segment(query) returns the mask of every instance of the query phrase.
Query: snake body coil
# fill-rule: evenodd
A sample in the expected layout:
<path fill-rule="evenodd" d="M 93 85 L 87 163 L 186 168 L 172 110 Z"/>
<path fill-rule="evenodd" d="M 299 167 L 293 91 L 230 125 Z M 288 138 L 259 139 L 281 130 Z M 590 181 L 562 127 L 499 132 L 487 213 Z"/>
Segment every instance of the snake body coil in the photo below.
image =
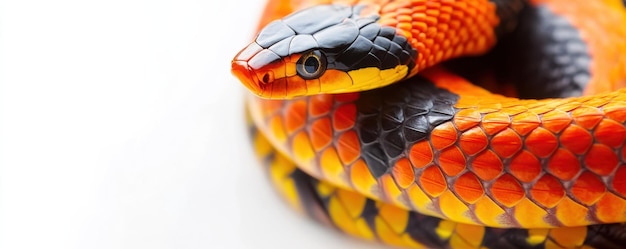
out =
<path fill-rule="evenodd" d="M 312 216 L 330 223 L 352 235 L 402 246 L 468 248 L 544 247 L 548 248 L 577 247 L 620 248 L 626 246 L 626 111 L 626 57 L 626 25 L 626 11 L 621 1 L 590 1 L 536 0 L 530 2 L 497 0 L 443 0 L 335 1 L 331 4 L 306 1 L 275 0 L 269 3 L 261 23 L 264 27 L 252 43 L 241 51 L 232 62 L 233 73 L 256 95 L 248 99 L 250 113 L 259 131 L 254 144 L 268 163 L 272 178 L 290 202 Z M 496 71 L 473 78 L 473 65 L 464 65 L 458 75 L 439 65 L 450 59 L 487 53 L 496 43 L 509 39 L 496 52 L 506 51 L 507 59 L 493 67 Z M 551 99 L 521 99 L 494 94 L 465 79 L 470 77 L 492 89 L 504 89 L 491 83 L 500 80 L 515 84 L 517 96 Z M 268 22 L 298 9 L 304 9 L 276 21 Z"/>

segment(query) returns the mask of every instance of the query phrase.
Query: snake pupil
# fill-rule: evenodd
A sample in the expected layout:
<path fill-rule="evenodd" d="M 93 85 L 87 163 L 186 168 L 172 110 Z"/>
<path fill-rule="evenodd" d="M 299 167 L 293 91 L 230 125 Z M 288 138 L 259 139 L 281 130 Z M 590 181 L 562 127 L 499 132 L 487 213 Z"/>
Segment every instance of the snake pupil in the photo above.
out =
<path fill-rule="evenodd" d="M 320 64 L 318 59 L 312 55 L 305 60 L 304 67 L 305 71 L 310 74 L 314 74 L 319 68 Z"/>

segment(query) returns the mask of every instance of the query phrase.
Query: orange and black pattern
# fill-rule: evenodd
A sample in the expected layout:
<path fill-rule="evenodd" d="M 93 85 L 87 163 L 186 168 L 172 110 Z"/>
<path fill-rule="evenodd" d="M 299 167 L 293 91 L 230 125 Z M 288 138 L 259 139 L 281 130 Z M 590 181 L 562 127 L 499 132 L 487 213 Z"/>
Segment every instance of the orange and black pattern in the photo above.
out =
<path fill-rule="evenodd" d="M 452 0 L 430 1 L 425 0 L 360 1 L 371 5 L 363 11 L 380 13 L 379 25 L 393 28 L 416 50 L 414 61 L 405 80 L 380 89 L 338 94 L 325 94 L 282 100 L 268 100 L 250 96 L 247 100 L 250 113 L 260 133 L 255 139 L 256 148 L 269 165 L 270 176 L 288 201 L 297 208 L 350 234 L 366 239 L 415 248 L 619 248 L 626 245 L 626 115 L 626 50 L 626 28 L 615 23 L 626 23 L 626 13 L 622 1 L 581 1 L 549 0 L 520 1 Z M 504 71 L 513 71 L 507 83 L 518 83 L 516 92 L 523 97 L 569 97 L 557 99 L 519 99 L 491 93 L 449 70 L 436 66 L 445 60 L 461 56 L 482 54 L 493 48 L 501 34 L 511 32 L 515 43 L 524 43 L 517 38 L 528 37 L 527 44 L 505 45 L 503 50 L 519 50 L 503 63 Z M 268 4 L 262 24 L 302 7 L 316 5 L 322 2 L 278 0 Z M 353 5 L 355 1 L 332 1 Z M 524 16 L 535 16 L 526 22 Z M 509 16 L 521 15 L 519 20 Z"/>
<path fill-rule="evenodd" d="M 369 197 L 395 204 L 402 208 L 460 222 L 497 227 L 546 227 L 573 226 L 624 221 L 626 217 L 626 170 L 623 146 L 626 135 L 626 89 L 598 96 L 556 100 L 522 100 L 493 95 L 441 70 L 428 70 L 418 77 L 375 91 L 337 95 L 321 95 L 289 101 L 275 101 L 250 98 L 251 110 L 261 130 L 274 136 L 271 140 L 306 172 L 341 187 L 353 189 Z"/>
<path fill-rule="evenodd" d="M 299 169 L 291 160 L 275 150 L 267 139 L 252 128 L 252 135 L 257 153 L 267 171 L 272 183 L 283 197 L 297 210 L 325 224 L 330 225 L 348 234 L 365 240 L 378 241 L 396 246 L 410 248 L 576 248 L 622 248 L 626 242 L 626 223 L 605 224 L 577 227 L 526 229 L 503 229 L 458 223 L 401 209 L 393 205 L 367 198 L 358 193 L 338 187 L 310 176 Z"/>

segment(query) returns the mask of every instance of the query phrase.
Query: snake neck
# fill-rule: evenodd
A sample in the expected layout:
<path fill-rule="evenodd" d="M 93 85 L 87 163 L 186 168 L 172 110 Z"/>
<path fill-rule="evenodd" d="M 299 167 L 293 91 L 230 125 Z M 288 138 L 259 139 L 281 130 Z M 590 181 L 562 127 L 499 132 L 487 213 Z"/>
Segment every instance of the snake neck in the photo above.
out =
<path fill-rule="evenodd" d="M 484 0 L 460 1 L 404 0 L 399 1 L 391 1 L 381 4 L 379 8 L 380 18 L 378 22 L 381 26 L 395 28 L 397 33 L 407 39 L 410 44 L 417 52 L 414 65 L 407 76 L 412 76 L 424 69 L 444 61 L 461 56 L 470 56 L 484 54 L 494 46 L 499 36 L 511 30 L 515 27 L 517 16 L 523 6 L 522 1 Z"/>

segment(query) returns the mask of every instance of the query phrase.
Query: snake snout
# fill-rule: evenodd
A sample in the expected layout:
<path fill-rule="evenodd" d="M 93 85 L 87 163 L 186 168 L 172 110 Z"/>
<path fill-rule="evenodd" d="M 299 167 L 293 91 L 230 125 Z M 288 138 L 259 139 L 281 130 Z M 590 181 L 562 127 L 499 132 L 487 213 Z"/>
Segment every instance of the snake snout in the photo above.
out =
<path fill-rule="evenodd" d="M 260 93 L 262 90 L 260 83 L 255 74 L 254 74 L 246 61 L 233 60 L 231 66 L 231 73 L 237 77 L 248 89 L 255 93 Z"/>

